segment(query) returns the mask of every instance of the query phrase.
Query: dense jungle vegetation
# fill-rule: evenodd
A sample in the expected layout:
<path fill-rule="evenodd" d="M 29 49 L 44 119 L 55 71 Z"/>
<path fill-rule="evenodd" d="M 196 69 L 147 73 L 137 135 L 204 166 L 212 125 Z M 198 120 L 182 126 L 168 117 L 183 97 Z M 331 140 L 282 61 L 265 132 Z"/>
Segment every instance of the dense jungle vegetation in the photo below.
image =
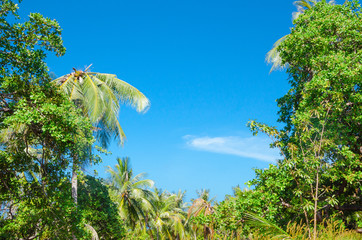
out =
<path fill-rule="evenodd" d="M 101 160 L 100 153 L 107 151 L 110 142 L 115 138 L 122 144 L 125 135 L 117 119 L 120 103 L 128 103 L 140 112 L 148 110 L 149 100 L 139 91 L 114 75 L 78 70 L 56 79 L 51 78 L 45 62 L 47 53 L 62 56 L 65 52 L 58 23 L 37 13 L 30 14 L 28 22 L 18 22 L 18 3 L 11 0 L 1 0 L 0 19 L 0 239 L 221 239 L 362 239 L 362 206 L 362 93 L 362 13 L 359 1 L 347 1 L 341 5 L 325 1 L 296 1 L 298 8 L 290 34 L 280 38 L 266 57 L 273 67 L 285 69 L 289 77 L 290 91 L 276 101 L 280 109 L 278 119 L 285 127 L 281 129 L 251 120 L 248 125 L 254 134 L 263 133 L 273 138 L 273 147 L 280 149 L 281 160 L 265 169 L 255 169 L 256 177 L 248 182 L 249 189 L 234 188 L 234 194 L 219 202 L 214 201 L 207 190 L 200 190 L 197 198 L 188 203 L 184 201 L 184 192 L 172 193 L 155 188 L 153 180 L 145 179 L 144 174 L 134 175 L 128 158 L 117 158 L 118 165 L 108 167 L 109 180 L 87 175 L 81 170 L 89 164 L 98 164 Z"/>

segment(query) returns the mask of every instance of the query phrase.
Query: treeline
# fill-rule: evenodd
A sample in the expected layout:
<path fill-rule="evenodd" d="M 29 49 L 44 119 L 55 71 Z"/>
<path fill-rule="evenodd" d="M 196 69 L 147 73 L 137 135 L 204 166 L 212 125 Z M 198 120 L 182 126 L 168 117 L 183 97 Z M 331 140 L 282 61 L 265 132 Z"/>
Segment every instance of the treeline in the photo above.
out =
<path fill-rule="evenodd" d="M 361 239 L 361 234 L 356 232 L 362 228 L 362 125 L 362 25 L 360 4 L 356 1 L 347 1 L 342 5 L 324 1 L 297 1 L 298 11 L 294 16 L 293 27 L 290 34 L 280 39 L 268 54 L 268 60 L 273 63 L 273 69 L 280 67 L 286 69 L 291 87 L 286 95 L 277 100 L 280 109 L 278 121 L 285 126 L 281 129 L 251 120 L 248 125 L 254 134 L 264 133 L 273 139 L 272 147 L 280 149 L 281 159 L 264 170 L 256 169 L 256 178 L 248 182 L 249 189 L 234 188 L 234 196 L 226 196 L 224 201 L 218 203 L 211 199 L 207 190 L 200 191 L 197 198 L 188 203 L 184 202 L 184 192 L 172 193 L 155 188 L 153 180 L 145 179 L 143 174 L 134 175 L 128 158 L 119 159 L 116 166 L 108 168 L 110 179 L 101 179 L 85 175 L 82 170 L 86 165 L 99 163 L 102 159 L 96 154 L 106 151 L 108 144 L 115 138 L 122 144 L 124 133 L 117 119 L 120 102 L 128 102 L 138 111 L 146 111 L 150 102 L 140 91 L 113 75 L 78 70 L 54 80 L 50 76 L 45 62 L 46 54 L 52 52 L 61 57 L 65 52 L 58 23 L 39 14 L 31 14 L 28 21 L 20 23 L 17 13 L 18 5 L 10 0 L 1 0 L 0 19 L 0 239 L 287 239 Z"/>
<path fill-rule="evenodd" d="M 358 1 L 347 1 L 342 5 L 324 1 L 297 1 L 299 13 L 295 14 L 294 25 L 290 34 L 280 39 L 269 53 L 268 58 L 274 67 L 284 67 L 289 76 L 290 90 L 277 101 L 279 108 L 279 122 L 286 126 L 281 130 L 252 120 L 247 124 L 255 135 L 262 131 L 274 140 L 272 145 L 280 150 L 281 158 L 277 163 L 264 170 L 257 169 L 255 178 L 247 183 L 254 190 L 245 190 L 235 189 L 235 196 L 230 197 L 219 205 L 217 209 L 226 209 L 219 215 L 210 215 L 205 222 L 212 222 L 217 230 L 222 229 L 234 232 L 243 227 L 250 218 L 255 223 L 248 226 L 263 226 L 264 234 L 281 234 L 281 238 L 303 238 L 293 235 L 297 224 L 305 229 L 300 234 L 305 238 L 335 239 L 339 236 L 323 236 L 322 232 L 335 221 L 350 229 L 362 228 L 362 146 L 362 97 L 361 93 L 362 75 L 362 28 L 361 7 Z M 353 237 L 342 239 L 359 239 L 362 235 Z M 275 224 L 282 229 L 273 228 L 271 224 Z M 264 220 L 257 218 L 255 214 L 264 218 Z M 288 229 L 292 232 L 281 232 Z M 252 216 L 246 212 L 253 212 Z M 273 229 L 272 233 L 267 231 Z"/>

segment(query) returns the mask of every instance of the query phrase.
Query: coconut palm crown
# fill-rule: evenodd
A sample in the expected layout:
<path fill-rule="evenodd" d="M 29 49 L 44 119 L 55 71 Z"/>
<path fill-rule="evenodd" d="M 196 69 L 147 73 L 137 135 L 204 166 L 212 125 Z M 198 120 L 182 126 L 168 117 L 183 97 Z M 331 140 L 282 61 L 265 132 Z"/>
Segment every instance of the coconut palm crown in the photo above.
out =
<path fill-rule="evenodd" d="M 152 220 L 150 221 L 150 225 L 155 231 L 157 239 L 165 239 L 162 237 L 166 237 L 166 239 L 185 239 L 187 234 L 185 226 L 186 218 L 186 213 L 184 210 L 186 207 L 185 203 L 183 203 L 183 200 L 185 193 L 180 191 L 176 194 L 172 194 L 166 191 L 161 192 L 157 187 L 154 191 L 155 191 L 155 202 L 154 200 L 155 209 L 153 212 Z"/>
<path fill-rule="evenodd" d="M 96 140 L 97 139 L 103 147 L 107 146 L 113 137 L 119 140 L 119 144 L 123 144 L 125 137 L 125 135 L 119 123 L 118 118 L 121 103 L 129 105 L 133 107 L 139 112 L 146 112 L 150 105 L 148 98 L 141 92 L 133 86 L 122 80 L 117 78 L 117 76 L 113 74 L 99 73 L 89 71 L 90 66 L 83 71 L 72 68 L 75 71 L 54 80 L 55 83 L 59 85 L 60 89 L 69 96 L 72 101 L 79 107 L 80 107 L 85 115 L 88 116 L 94 127 Z"/>

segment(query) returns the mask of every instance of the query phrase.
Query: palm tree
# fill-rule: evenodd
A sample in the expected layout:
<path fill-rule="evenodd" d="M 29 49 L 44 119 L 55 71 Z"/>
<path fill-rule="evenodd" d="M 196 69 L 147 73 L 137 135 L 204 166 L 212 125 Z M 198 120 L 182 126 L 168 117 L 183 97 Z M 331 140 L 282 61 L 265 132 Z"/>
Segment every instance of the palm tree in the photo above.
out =
<path fill-rule="evenodd" d="M 271 63 L 272 67 L 270 71 L 271 72 L 276 69 L 285 67 L 282 64 L 282 60 L 279 53 L 278 48 L 283 41 L 285 40 L 288 35 L 284 36 L 274 43 L 273 48 L 267 53 L 266 58 L 267 63 Z M 295 4 L 297 8 L 297 12 L 293 12 L 292 17 L 293 21 L 296 19 L 307 10 L 312 8 L 316 3 L 320 1 L 321 0 L 298 0 L 293 3 Z M 335 1 L 334 0 L 330 0 L 329 3 L 334 5 Z"/>
<path fill-rule="evenodd" d="M 202 189 L 199 191 L 197 191 L 198 198 L 196 199 L 191 199 L 193 203 L 192 204 L 188 210 L 188 218 L 195 217 L 202 215 L 206 216 L 214 213 L 214 208 L 212 205 L 215 201 L 215 197 L 211 199 L 209 199 L 210 195 L 210 190 L 208 189 Z M 203 226 L 204 239 L 208 239 L 209 236 L 213 234 L 213 229 L 206 225 Z M 193 230 L 196 232 L 198 231 L 198 226 Z"/>
<path fill-rule="evenodd" d="M 150 105 L 149 100 L 139 90 L 122 80 L 118 79 L 116 75 L 103 73 L 89 72 L 90 65 L 84 71 L 73 69 L 75 71 L 54 80 L 54 81 L 60 88 L 82 111 L 84 115 L 88 117 L 93 125 L 96 139 L 103 147 L 107 147 L 112 137 L 119 140 L 119 144 L 123 144 L 125 136 L 118 120 L 119 111 L 120 107 L 120 103 L 128 104 L 135 108 L 138 112 L 146 112 Z M 77 204 L 77 173 L 79 156 L 73 156 L 72 187 L 72 197 Z"/>
<path fill-rule="evenodd" d="M 112 200 L 117 203 L 120 215 L 123 220 L 128 223 L 133 230 L 138 222 L 139 223 L 142 219 L 146 220 L 146 212 L 151 212 L 154 208 L 153 204 L 153 200 L 154 196 L 152 191 L 148 190 L 153 187 L 154 183 L 152 180 L 146 179 L 141 179 L 145 176 L 144 172 L 133 177 L 133 172 L 130 166 L 129 162 L 129 158 L 122 158 L 124 159 L 117 158 L 118 163 L 114 169 L 108 166 L 107 172 L 111 173 L 110 192 L 110 196 Z"/>
<path fill-rule="evenodd" d="M 210 197 L 210 190 L 208 189 L 200 189 L 202 190 L 197 190 L 198 199 L 191 199 L 192 203 L 193 202 L 191 207 L 189 208 L 188 213 L 189 215 L 193 215 L 196 216 L 201 214 L 206 215 L 208 215 L 214 212 L 212 205 L 215 201 L 215 197 L 211 199 L 209 199 Z"/>
<path fill-rule="evenodd" d="M 183 202 L 184 192 L 179 191 L 177 194 L 171 194 L 167 191 L 162 192 L 158 189 L 155 189 L 155 199 L 154 203 L 155 207 L 155 211 L 151 214 L 153 215 L 150 224 L 156 232 L 156 239 L 185 239 L 187 234 L 185 227 L 186 217 L 185 206 Z"/>

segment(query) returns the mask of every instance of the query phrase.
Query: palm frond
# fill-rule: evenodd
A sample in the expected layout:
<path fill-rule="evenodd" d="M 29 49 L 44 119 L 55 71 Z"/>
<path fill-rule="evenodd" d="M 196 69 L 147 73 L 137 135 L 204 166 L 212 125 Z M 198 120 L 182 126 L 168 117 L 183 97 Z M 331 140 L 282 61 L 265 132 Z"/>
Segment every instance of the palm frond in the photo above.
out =
<path fill-rule="evenodd" d="M 88 232 L 89 230 L 92 236 L 92 240 L 99 240 L 99 237 L 96 231 L 91 225 L 87 224 L 85 224 L 86 230 L 87 228 Z"/>
<path fill-rule="evenodd" d="M 24 124 L 17 124 L 10 127 L 5 128 L 0 130 L 0 144 L 9 144 L 11 139 L 16 135 L 14 134 L 24 133 L 25 129 L 26 129 L 26 125 Z"/>
<path fill-rule="evenodd" d="M 68 75 L 63 76 L 54 80 L 56 82 L 60 85 L 61 88 L 66 88 L 67 85 L 72 82 L 73 75 L 72 74 L 68 74 Z"/>
<path fill-rule="evenodd" d="M 295 1 L 294 4 L 295 6 L 304 8 L 309 9 L 311 9 L 314 5 L 316 2 L 317 1 L 303 0 L 297 0 L 299 1 Z"/>
<path fill-rule="evenodd" d="M 245 222 L 245 224 L 247 224 L 253 227 L 260 229 L 262 229 L 263 233 L 267 234 L 268 235 L 274 239 L 291 239 L 291 236 L 285 231 L 281 228 L 275 224 L 253 213 L 246 213 Z"/>
<path fill-rule="evenodd" d="M 104 114 L 106 108 L 103 95 L 104 95 L 103 92 L 99 91 L 99 89 L 97 85 L 90 75 L 86 74 L 85 73 L 82 85 L 82 90 L 84 97 L 83 106 L 87 109 L 88 113 L 88 115 L 92 123 L 96 123 L 100 121 L 100 120 Z"/>
<path fill-rule="evenodd" d="M 134 87 L 126 82 L 120 79 L 118 79 L 116 75 L 110 74 L 96 73 L 96 77 L 101 80 L 112 89 L 115 93 L 117 97 L 117 99 L 121 100 L 122 103 L 131 105 L 133 107 L 139 112 L 145 112 L 149 109 L 150 103 L 148 99 L 144 94 Z"/>
<path fill-rule="evenodd" d="M 133 178 L 133 186 L 139 188 L 152 188 L 154 185 L 154 181 L 150 180 L 151 179 L 146 179 L 140 180 L 143 176 L 142 177 L 143 173 L 142 175 L 139 174 Z"/>
<path fill-rule="evenodd" d="M 266 58 L 267 63 L 271 63 L 272 65 L 272 67 L 270 71 L 271 72 L 277 69 L 280 69 L 284 67 L 282 64 L 282 60 L 279 54 L 278 48 L 281 43 L 285 40 L 288 35 L 284 36 L 274 43 L 273 48 L 267 53 Z"/>

